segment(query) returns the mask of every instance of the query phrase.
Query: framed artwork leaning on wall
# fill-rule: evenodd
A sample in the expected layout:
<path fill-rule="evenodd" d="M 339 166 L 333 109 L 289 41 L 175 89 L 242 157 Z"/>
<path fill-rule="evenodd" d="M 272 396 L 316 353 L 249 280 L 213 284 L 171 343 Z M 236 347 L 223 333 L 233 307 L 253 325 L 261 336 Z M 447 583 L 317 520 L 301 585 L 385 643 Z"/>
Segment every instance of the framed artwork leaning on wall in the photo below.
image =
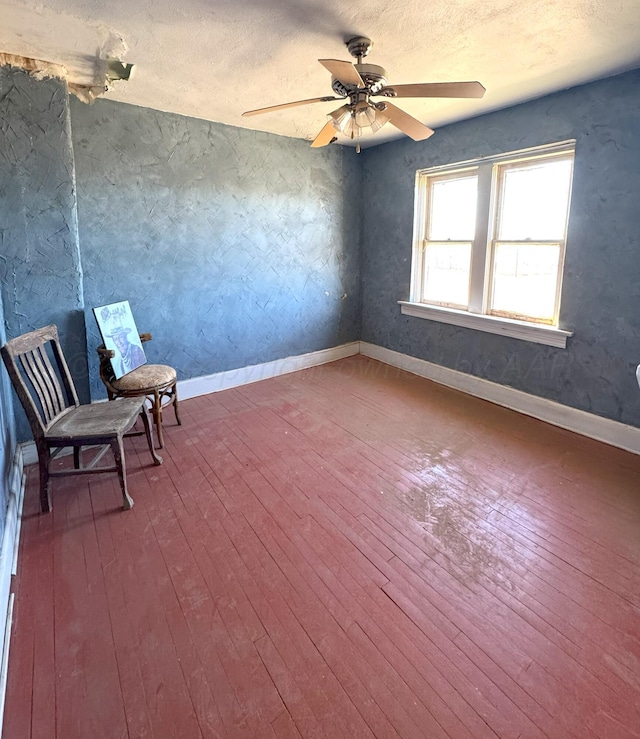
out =
<path fill-rule="evenodd" d="M 128 301 L 122 301 L 94 308 L 93 310 L 105 347 L 114 352 L 114 357 L 110 359 L 116 380 L 142 365 L 147 361 Z"/>

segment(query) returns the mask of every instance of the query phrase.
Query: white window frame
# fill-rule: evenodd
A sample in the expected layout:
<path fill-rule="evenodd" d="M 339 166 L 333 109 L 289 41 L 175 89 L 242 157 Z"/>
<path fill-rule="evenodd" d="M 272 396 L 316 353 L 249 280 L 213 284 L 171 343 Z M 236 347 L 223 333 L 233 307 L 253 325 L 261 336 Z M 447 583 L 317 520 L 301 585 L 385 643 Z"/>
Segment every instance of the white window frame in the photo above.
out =
<path fill-rule="evenodd" d="M 563 348 L 572 332 L 559 328 L 558 319 L 566 238 L 560 244 L 561 253 L 558 278 L 555 316 L 552 325 L 517 316 L 492 313 L 489 304 L 489 293 L 492 283 L 492 252 L 497 224 L 497 177 L 509 165 L 522 165 L 535 160 L 575 153 L 575 140 L 571 140 L 496 156 L 421 170 L 416 173 L 411 283 L 410 299 L 399 303 L 403 314 L 475 329 Z M 469 303 L 467 310 L 422 301 L 423 270 L 427 223 L 429 182 L 444 176 L 467 175 L 475 171 L 478 176 L 478 194 L 475 235 L 471 251 Z"/>

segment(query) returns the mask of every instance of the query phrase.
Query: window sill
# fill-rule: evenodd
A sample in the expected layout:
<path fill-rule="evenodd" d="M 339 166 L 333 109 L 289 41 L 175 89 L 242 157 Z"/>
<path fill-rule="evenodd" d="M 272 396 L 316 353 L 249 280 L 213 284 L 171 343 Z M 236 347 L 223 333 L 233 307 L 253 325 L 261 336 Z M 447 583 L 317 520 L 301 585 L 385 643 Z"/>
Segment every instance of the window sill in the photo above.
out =
<path fill-rule="evenodd" d="M 475 314 L 464 311 L 405 301 L 398 301 L 402 314 L 500 335 L 559 348 L 566 348 L 567 339 L 572 336 L 573 332 L 547 326 L 532 324 L 520 321 L 481 314 Z"/>

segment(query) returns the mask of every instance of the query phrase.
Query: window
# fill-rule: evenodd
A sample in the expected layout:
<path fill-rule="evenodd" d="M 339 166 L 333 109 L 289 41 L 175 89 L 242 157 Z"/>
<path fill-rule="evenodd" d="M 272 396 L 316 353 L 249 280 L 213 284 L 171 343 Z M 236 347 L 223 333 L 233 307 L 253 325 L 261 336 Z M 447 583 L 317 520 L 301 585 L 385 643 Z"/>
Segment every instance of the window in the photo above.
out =
<path fill-rule="evenodd" d="M 538 149 L 513 153 L 494 158 L 417 172 L 411 294 L 409 302 L 401 302 L 404 313 L 563 346 L 569 333 L 558 328 L 558 321 L 574 155 L 574 141 Z"/>

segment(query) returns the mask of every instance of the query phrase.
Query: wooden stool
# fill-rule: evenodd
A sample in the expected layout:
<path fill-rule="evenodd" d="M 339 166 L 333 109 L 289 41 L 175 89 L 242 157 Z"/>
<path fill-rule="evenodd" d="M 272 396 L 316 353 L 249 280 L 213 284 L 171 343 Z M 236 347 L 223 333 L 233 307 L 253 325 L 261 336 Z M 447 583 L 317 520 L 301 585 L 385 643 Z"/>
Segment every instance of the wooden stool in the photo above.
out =
<path fill-rule="evenodd" d="M 177 424 L 181 425 L 178 407 L 177 382 L 177 375 L 175 369 L 166 365 L 145 364 L 116 380 L 110 360 L 115 356 L 114 352 L 101 345 L 97 349 L 100 360 L 100 376 L 107 390 L 108 399 L 139 397 L 146 396 L 151 405 L 150 410 L 155 423 L 159 448 L 164 448 L 162 421 L 163 401 L 167 399 L 166 405 L 172 403 Z M 140 334 L 140 339 L 143 343 L 152 339 L 151 333 Z"/>

